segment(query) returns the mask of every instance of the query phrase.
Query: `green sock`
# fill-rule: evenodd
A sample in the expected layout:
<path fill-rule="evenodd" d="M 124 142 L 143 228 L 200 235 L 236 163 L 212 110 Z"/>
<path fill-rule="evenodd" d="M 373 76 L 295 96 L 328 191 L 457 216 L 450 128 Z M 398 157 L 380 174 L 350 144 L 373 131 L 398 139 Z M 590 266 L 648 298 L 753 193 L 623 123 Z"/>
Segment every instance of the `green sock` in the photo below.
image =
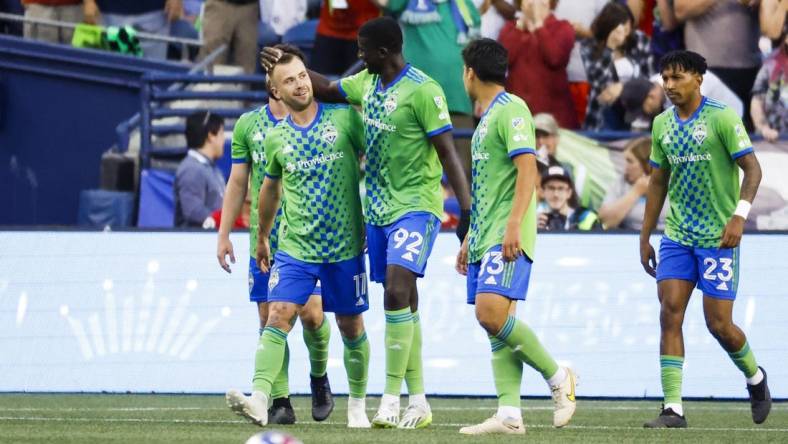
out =
<path fill-rule="evenodd" d="M 412 312 L 413 326 L 413 338 L 406 371 L 404 376 L 408 389 L 410 395 L 425 394 L 423 377 L 422 354 L 422 336 L 419 316 L 418 312 Z"/>
<path fill-rule="evenodd" d="M 272 391 L 273 382 L 282 370 L 284 359 L 286 352 L 287 337 L 288 333 L 280 329 L 273 327 L 266 327 L 259 340 L 259 344 L 255 356 L 255 369 L 253 381 L 253 391 L 260 391 L 269 396 Z"/>
<path fill-rule="evenodd" d="M 310 375 L 314 377 L 321 377 L 326 374 L 329 351 L 330 329 L 331 328 L 324 314 L 322 325 L 313 331 L 303 327 L 303 338 L 308 350 L 311 367 Z"/>
<path fill-rule="evenodd" d="M 286 342 L 282 366 L 279 373 L 273 383 L 271 391 L 271 398 L 274 399 L 289 397 L 289 346 Z"/>
<path fill-rule="evenodd" d="M 413 341 L 414 325 L 412 319 L 412 314 L 409 307 L 394 311 L 385 310 L 386 327 L 385 329 L 386 381 L 384 393 L 391 395 L 399 396 L 401 392 L 401 387 L 408 363 L 410 353 L 411 345 Z"/>
<path fill-rule="evenodd" d="M 734 363 L 744 374 L 746 378 L 750 378 L 757 373 L 758 367 L 753 353 L 747 341 L 746 340 L 743 346 L 738 352 L 729 353 L 730 358 L 732 359 Z"/>
<path fill-rule="evenodd" d="M 361 399 L 365 399 L 368 377 L 368 372 L 370 353 L 370 348 L 366 333 L 364 331 L 357 339 L 350 339 L 343 337 L 344 349 L 344 363 L 347 375 L 349 386 L 349 393 L 352 398 Z"/>
<path fill-rule="evenodd" d="M 660 355 L 661 380 L 663 391 L 665 404 L 672 403 L 681 404 L 682 400 L 681 394 L 682 378 L 682 374 L 684 358 L 680 356 L 664 355 Z"/>
<path fill-rule="evenodd" d="M 557 363 L 543 347 L 533 331 L 523 322 L 510 315 L 502 328 L 495 336 L 501 341 L 511 348 L 517 357 L 530 366 L 541 373 L 544 379 L 546 380 L 555 375 L 559 368 Z"/>
<path fill-rule="evenodd" d="M 491 362 L 498 401 L 499 406 L 521 407 L 520 389 L 522 379 L 523 361 L 516 356 L 513 350 L 504 343 L 495 337 L 489 336 L 492 352 Z"/>

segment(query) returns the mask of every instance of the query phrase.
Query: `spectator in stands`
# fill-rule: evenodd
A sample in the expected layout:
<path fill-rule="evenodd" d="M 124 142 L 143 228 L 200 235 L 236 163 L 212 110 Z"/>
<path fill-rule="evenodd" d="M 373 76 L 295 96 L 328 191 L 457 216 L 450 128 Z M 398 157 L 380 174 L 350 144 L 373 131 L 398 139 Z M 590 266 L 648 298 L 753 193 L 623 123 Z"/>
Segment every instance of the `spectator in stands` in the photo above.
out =
<path fill-rule="evenodd" d="M 608 192 L 599 210 L 599 216 L 605 229 L 617 228 L 635 230 L 639 230 L 642 226 L 646 201 L 646 196 L 651 168 L 648 163 L 651 147 L 651 137 L 642 137 L 629 142 L 624 151 L 624 173 Z M 664 222 L 664 209 L 659 221 L 660 225 Z"/>
<path fill-rule="evenodd" d="M 324 0 L 321 7 L 319 20 L 310 64 L 312 69 L 321 73 L 339 76 L 358 61 L 358 47 L 357 43 L 358 31 L 362 24 L 380 15 L 378 7 L 370 0 Z"/>
<path fill-rule="evenodd" d="M 216 166 L 215 161 L 223 156 L 225 139 L 223 118 L 209 112 L 195 112 L 186 119 L 186 139 L 190 148 L 187 155 L 177 169 L 175 183 L 175 227 L 200 227 L 211 230 L 216 227 L 212 212 L 221 209 L 225 183 L 225 179 L 220 169 Z"/>
<path fill-rule="evenodd" d="M 460 124 L 455 120 L 455 127 L 467 127 L 473 124 L 471 119 L 472 107 L 470 100 L 465 92 L 462 79 L 463 65 L 461 51 L 469 39 L 479 35 L 480 18 L 477 9 L 471 0 L 417 0 L 374 0 L 383 10 L 396 15 L 402 25 L 404 40 L 403 55 L 413 66 L 423 71 L 441 85 L 446 96 L 450 112 L 455 115 L 462 115 Z"/>
<path fill-rule="evenodd" d="M 679 23 L 676 17 L 673 4 L 674 0 L 657 0 L 652 34 L 651 37 L 651 51 L 654 71 L 658 70 L 659 62 L 664 55 L 671 51 L 684 49 L 684 31 L 683 24 Z"/>
<path fill-rule="evenodd" d="M 560 163 L 556 157 L 560 137 L 559 130 L 559 126 L 555 118 L 551 115 L 547 113 L 539 113 L 534 116 L 537 156 L 537 166 L 541 175 L 545 174 L 548 168 L 554 166 L 561 166 L 571 175 L 572 171 L 570 166 Z"/>
<path fill-rule="evenodd" d="M 500 32 L 507 21 L 516 20 L 519 10 L 514 0 L 474 0 L 481 16 L 480 33 L 482 37 L 498 40 Z M 522 0 L 517 0 L 518 3 Z"/>
<path fill-rule="evenodd" d="M 262 26 L 259 44 L 263 47 L 274 45 L 281 42 L 285 33 L 294 26 L 306 21 L 308 10 L 308 4 L 307 0 L 260 0 L 260 17 Z"/>
<path fill-rule="evenodd" d="M 684 38 L 687 49 L 703 55 L 706 59 L 709 67 L 739 98 L 745 106 L 745 123 L 750 129 L 749 109 L 750 95 L 761 61 L 759 46 L 760 33 L 759 28 L 757 0 L 674 0 L 675 15 L 679 22 L 684 22 Z"/>
<path fill-rule="evenodd" d="M 42 19 L 73 23 L 78 23 L 82 21 L 83 17 L 83 9 L 82 0 L 23 0 L 22 4 L 24 7 L 24 17 L 30 19 Z M 29 23 L 24 23 L 24 37 L 53 43 L 61 43 L 70 44 L 73 34 L 73 29 Z"/>
<path fill-rule="evenodd" d="M 84 0 L 84 22 L 92 24 L 102 24 L 106 26 L 119 26 L 132 25 L 136 30 L 147 33 L 169 36 L 171 22 L 180 18 L 183 14 L 183 5 L 182 0 L 138 0 L 134 1 L 122 0 Z M 144 57 L 154 59 L 166 59 L 167 53 L 167 43 L 144 39 L 140 39 Z"/>
<path fill-rule="evenodd" d="M 553 166 L 548 169 L 541 179 L 541 187 L 544 194 L 545 204 L 537 215 L 537 228 L 549 231 L 571 231 L 578 230 L 585 231 L 594 229 L 599 227 L 599 219 L 595 212 L 584 207 L 579 206 L 572 179 L 567 171 L 559 166 Z"/>
<path fill-rule="evenodd" d="M 552 12 L 558 0 L 522 0 L 522 14 L 518 20 L 506 23 L 500 33 L 499 40 L 508 51 L 509 67 L 506 89 L 522 98 L 527 104 L 532 113 L 551 113 L 563 128 L 577 129 L 579 125 L 574 111 L 566 70 L 574 43 L 574 30 L 568 21 L 556 19 Z"/>
<path fill-rule="evenodd" d="M 766 59 L 758 74 L 752 91 L 751 114 L 754 127 L 767 141 L 774 142 L 779 138 L 780 134 L 788 131 L 788 32 L 783 32 L 781 45 Z"/>
<path fill-rule="evenodd" d="M 584 122 L 590 88 L 587 81 L 587 77 L 580 53 L 581 41 L 592 37 L 590 27 L 593 20 L 598 15 L 609 0 L 560 0 L 554 13 L 557 18 L 569 21 L 573 26 L 575 33 L 575 42 L 567 68 L 569 87 L 572 96 L 577 122 Z"/>
<path fill-rule="evenodd" d="M 620 100 L 625 112 L 625 120 L 631 131 L 645 131 L 650 130 L 653 118 L 669 106 L 663 86 L 661 74 L 655 74 L 649 80 L 641 77 L 629 80 L 625 84 L 621 94 Z M 725 104 L 732 108 L 741 117 L 743 113 L 743 104 L 735 94 L 710 70 L 704 74 L 701 86 L 701 94 Z"/>
<path fill-rule="evenodd" d="M 649 38 L 639 30 L 633 30 L 634 18 L 627 7 L 617 3 L 608 3 L 594 20 L 592 27 L 593 38 L 584 40 L 581 50 L 581 54 L 586 70 L 590 87 L 586 117 L 584 127 L 589 130 L 620 129 L 623 125 L 623 109 L 618 109 L 617 101 L 623 88 L 623 83 L 632 78 L 651 75 L 651 58 L 649 50 Z"/>
<path fill-rule="evenodd" d="M 198 55 L 200 61 L 225 43 L 228 48 L 215 59 L 214 64 L 226 64 L 232 54 L 232 65 L 241 66 L 246 74 L 254 73 L 257 61 L 257 45 L 258 19 L 260 12 L 259 0 L 206 0 L 203 12 L 202 30 L 204 43 Z"/>

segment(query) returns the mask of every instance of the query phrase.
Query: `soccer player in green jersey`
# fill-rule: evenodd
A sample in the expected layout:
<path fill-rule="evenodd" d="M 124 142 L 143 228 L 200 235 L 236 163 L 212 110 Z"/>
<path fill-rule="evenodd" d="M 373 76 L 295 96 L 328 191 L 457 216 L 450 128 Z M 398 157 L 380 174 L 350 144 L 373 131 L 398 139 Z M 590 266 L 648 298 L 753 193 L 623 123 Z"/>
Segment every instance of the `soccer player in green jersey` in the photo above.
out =
<path fill-rule="evenodd" d="M 436 82 L 406 62 L 402 55 L 403 36 L 398 23 L 393 18 L 383 17 L 366 22 L 359 30 L 359 56 L 367 68 L 355 75 L 333 82 L 314 72 L 310 72 L 317 98 L 329 101 L 345 101 L 361 107 L 365 125 L 366 158 L 365 185 L 365 215 L 371 280 L 384 284 L 386 383 L 379 409 L 373 420 L 373 426 L 384 428 L 424 428 L 432 422 L 431 410 L 425 396 L 422 366 L 422 338 L 418 305 L 417 279 L 422 277 L 439 228 L 443 202 L 440 180 L 444 171 L 459 200 L 462 212 L 457 234 L 462 241 L 468 230 L 470 201 L 467 181 L 453 143 L 451 121 L 444 92 Z M 400 396 L 403 378 L 410 394 L 408 406 L 400 420 Z M 267 47 L 262 54 L 264 65 L 277 59 L 279 52 Z"/>
<path fill-rule="evenodd" d="M 290 115 L 268 134 L 265 141 L 266 176 L 260 190 L 260 229 L 258 247 L 258 264 L 263 272 L 271 272 L 268 287 L 269 316 L 257 350 L 252 395 L 248 397 L 233 389 L 226 394 L 232 410 L 259 425 L 267 424 L 266 406 L 276 379 L 282 368 L 286 352 L 286 340 L 296 318 L 307 302 L 318 279 L 321 283 L 323 311 L 334 313 L 345 345 L 344 361 L 349 383 L 348 427 L 367 428 L 371 426 L 364 410 L 369 358 L 369 346 L 361 314 L 368 309 L 367 283 L 363 250 L 363 224 L 359 194 L 359 157 L 363 150 L 363 123 L 357 112 L 348 105 L 327 105 L 313 100 L 311 83 L 302 60 L 290 54 L 284 54 L 269 72 L 272 83 L 272 93 L 287 105 Z M 279 231 L 279 249 L 271 261 L 270 234 L 281 196 L 284 203 Z"/>
<path fill-rule="evenodd" d="M 255 260 L 257 243 L 259 190 L 263 180 L 266 162 L 263 142 L 272 128 L 287 116 L 287 109 L 283 103 L 271 96 L 269 87 L 269 100 L 267 105 L 242 115 L 235 125 L 232 143 L 232 169 L 225 193 L 218 238 L 217 257 L 222 268 L 230 274 L 231 269 L 227 261 L 228 255 L 231 263 L 235 263 L 234 251 L 229 236 L 233 224 L 240 212 L 247 192 L 251 198 L 250 225 L 249 292 L 250 301 L 257 303 L 262 335 L 268 315 L 268 288 L 269 275 L 261 271 Z M 310 373 L 313 402 L 313 418 L 318 421 L 325 420 L 330 414 L 334 405 L 327 376 L 328 346 L 330 335 L 330 328 L 323 315 L 318 285 L 300 315 L 303 328 L 303 336 L 309 352 L 311 367 Z M 289 353 L 286 353 L 283 367 L 275 382 L 272 392 L 272 406 L 269 410 L 269 421 L 275 424 L 293 424 L 296 419 L 289 397 L 288 371 Z M 296 48 L 290 45 L 277 45 L 279 49 L 297 56 L 303 60 L 303 54 Z M 276 236 L 272 236 L 271 249 L 276 249 Z"/>
<path fill-rule="evenodd" d="M 694 286 L 703 292 L 703 308 L 707 327 L 746 378 L 753 420 L 760 425 L 767 417 L 772 405 L 764 369 L 758 366 L 744 333 L 732 321 L 732 311 L 739 281 L 739 246 L 748 212 L 761 180 L 761 169 L 741 120 L 730 107 L 701 95 L 700 88 L 707 66 L 704 57 L 690 51 L 675 51 L 665 55 L 660 63 L 666 94 L 674 106 L 657 116 L 653 124 L 650 162 L 653 167 L 648 188 L 645 215 L 640 237 L 640 256 L 644 270 L 657 279 L 661 328 L 660 361 L 664 406 L 656 420 L 645 423 L 646 428 L 687 427 L 683 411 L 681 393 L 684 348 L 682 326 L 685 312 Z M 660 244 L 658 265 L 649 238 L 668 195 L 669 208 L 664 235 Z M 744 171 L 743 183 L 739 183 L 739 167 Z"/>
<path fill-rule="evenodd" d="M 535 187 L 537 175 L 534 122 L 528 107 L 520 98 L 506 92 L 504 88 L 508 63 L 507 50 L 491 38 L 471 41 L 462 53 L 464 64 L 464 85 L 470 97 L 486 109 L 472 139 L 472 209 L 470 230 L 457 257 L 457 271 L 467 276 L 467 302 L 475 305 L 476 319 L 489 336 L 492 350 L 492 368 L 499 405 L 497 413 L 480 424 L 461 428 L 460 433 L 469 435 L 492 434 L 525 434 L 520 405 L 520 388 L 524 363 L 538 371 L 548 383 L 555 404 L 553 425 L 560 428 L 569 422 L 575 411 L 575 375 L 571 369 L 560 367 L 540 343 L 536 335 L 526 324 L 515 317 L 516 301 L 526 299 L 534 253 L 536 233 L 536 203 Z"/>

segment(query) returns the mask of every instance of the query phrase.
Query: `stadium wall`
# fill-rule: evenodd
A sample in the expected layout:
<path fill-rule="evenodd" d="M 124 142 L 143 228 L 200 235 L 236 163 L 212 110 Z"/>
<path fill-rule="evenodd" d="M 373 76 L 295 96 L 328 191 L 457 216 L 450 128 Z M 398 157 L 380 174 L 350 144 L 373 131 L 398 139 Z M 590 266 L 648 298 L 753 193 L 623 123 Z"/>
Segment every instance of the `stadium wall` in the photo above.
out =
<path fill-rule="evenodd" d="M 248 236 L 243 232 L 232 235 L 238 260 L 231 276 L 220 270 L 214 257 L 216 234 L 189 232 L 4 232 L 0 233 L 0 391 L 222 392 L 231 387 L 249 389 L 258 332 L 256 309 L 247 301 Z M 575 367 L 581 378 L 578 396 L 660 397 L 658 358 L 659 328 L 655 282 L 640 269 L 636 234 L 585 235 L 540 235 L 528 300 L 520 305 L 517 313 L 533 327 L 547 347 L 561 362 Z M 425 375 L 428 392 L 446 395 L 493 395 L 488 340 L 475 322 L 472 307 L 465 304 L 465 282 L 452 268 L 458 244 L 453 234 L 440 234 L 424 278 L 419 283 L 424 340 Z M 785 321 L 788 306 L 782 281 L 788 234 L 747 234 L 743 240 L 739 295 L 733 317 L 748 335 L 759 362 L 768 370 L 773 397 L 788 398 L 788 371 L 783 365 L 788 354 Z M 696 397 L 746 397 L 743 378 L 704 327 L 700 295 L 692 296 L 684 328 L 687 352 L 684 395 Z M 372 347 L 369 393 L 381 393 L 384 381 L 382 288 L 370 282 L 370 306 L 365 322 Z M 290 383 L 293 393 L 309 393 L 308 361 L 298 325 L 291 335 Z M 339 333 L 333 326 L 329 372 L 334 392 L 347 392 Z M 534 371 L 526 370 L 522 394 L 548 395 L 547 387 Z"/>

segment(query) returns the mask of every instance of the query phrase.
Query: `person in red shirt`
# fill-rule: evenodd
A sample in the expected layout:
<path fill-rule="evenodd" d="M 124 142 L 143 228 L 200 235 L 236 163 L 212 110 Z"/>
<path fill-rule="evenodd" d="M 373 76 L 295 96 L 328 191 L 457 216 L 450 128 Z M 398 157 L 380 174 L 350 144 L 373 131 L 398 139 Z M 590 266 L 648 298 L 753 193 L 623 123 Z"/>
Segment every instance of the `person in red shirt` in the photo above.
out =
<path fill-rule="evenodd" d="M 522 98 L 527 104 L 533 114 L 544 113 L 552 114 L 563 128 L 574 129 L 579 127 L 571 96 L 566 69 L 574 43 L 575 34 L 572 25 L 567 21 L 557 19 L 552 13 L 558 0 L 522 0 L 522 14 L 519 20 L 508 22 L 501 31 L 498 41 L 508 50 L 510 71 L 507 81 L 506 89 Z"/>
<path fill-rule="evenodd" d="M 357 38 L 359 28 L 366 22 L 381 15 L 378 7 L 370 0 L 323 0 L 312 55 L 311 68 L 322 74 L 339 75 L 343 73 L 358 60 L 358 53 Z"/>

